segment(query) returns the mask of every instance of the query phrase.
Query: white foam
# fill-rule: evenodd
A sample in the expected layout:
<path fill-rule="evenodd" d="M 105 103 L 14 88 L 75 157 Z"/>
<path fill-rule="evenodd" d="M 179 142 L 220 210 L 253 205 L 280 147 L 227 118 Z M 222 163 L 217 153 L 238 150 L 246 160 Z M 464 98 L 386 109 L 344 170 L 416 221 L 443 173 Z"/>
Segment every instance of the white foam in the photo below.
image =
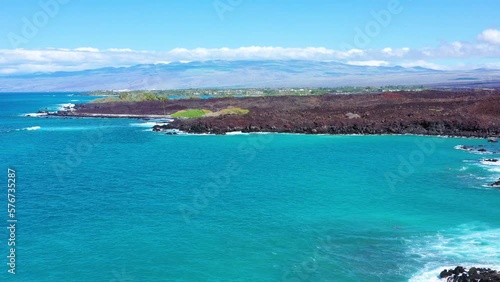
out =
<path fill-rule="evenodd" d="M 177 129 L 166 129 L 168 130 L 164 131 L 166 134 L 171 135 L 187 135 L 186 133 Z"/>
<path fill-rule="evenodd" d="M 59 110 L 62 111 L 68 110 L 70 111 L 74 110 L 75 104 L 71 103 L 65 103 L 63 104 L 59 104 Z"/>
<path fill-rule="evenodd" d="M 446 281 L 446 279 L 443 279 L 439 278 L 439 273 L 445 269 L 449 269 L 451 268 L 453 269 L 457 266 L 443 266 L 433 269 L 425 269 L 416 274 L 409 279 L 410 282 L 431 282 Z"/>
<path fill-rule="evenodd" d="M 442 271 L 446 269 L 455 269 L 458 265 L 452 266 L 448 265 L 446 266 L 435 267 L 433 268 L 427 267 L 421 271 L 410 278 L 408 282 L 433 282 L 448 281 L 444 278 L 442 279 L 438 277 Z M 491 265 L 487 264 L 485 265 L 460 265 L 467 270 L 472 267 L 481 268 L 488 268 L 498 270 L 500 265 Z"/>
<path fill-rule="evenodd" d="M 38 117 L 45 116 L 48 114 L 44 112 L 45 113 L 27 113 L 22 115 L 22 116 L 27 117 Z"/>
<path fill-rule="evenodd" d="M 133 123 L 129 124 L 132 126 L 139 127 L 152 127 L 158 124 L 159 123 L 153 122 L 144 122 L 142 123 Z"/>
<path fill-rule="evenodd" d="M 29 127 L 21 129 L 21 130 L 32 131 L 41 129 L 41 127 L 39 126 L 32 126 L 34 127 Z"/>
<path fill-rule="evenodd" d="M 137 123 L 133 123 L 129 124 L 132 126 L 139 127 L 151 127 L 151 128 L 156 125 L 166 125 L 169 123 L 167 122 L 154 122 L 150 121 L 148 122 Z"/>
<path fill-rule="evenodd" d="M 162 123 L 169 123 L 174 121 L 174 119 L 161 118 L 159 119 L 150 119 L 149 121 L 153 122 Z"/>
<path fill-rule="evenodd" d="M 459 265 L 467 268 L 474 267 L 483 267 L 495 269 L 500 269 L 500 254 L 498 251 L 500 248 L 500 229 L 488 229 L 465 224 L 453 229 L 436 235 L 413 238 L 407 241 L 409 246 L 407 254 L 412 257 L 422 265 L 422 269 L 413 276 L 409 281 L 441 281 L 438 277 L 439 273 L 445 269 L 454 268 Z"/>
<path fill-rule="evenodd" d="M 486 159 L 484 159 L 480 161 L 481 162 L 477 165 L 488 171 L 497 174 L 495 173 L 500 173 L 500 160 L 496 162 L 489 161 Z M 498 179 L 498 176 L 494 175 L 493 177 L 494 179 Z"/>
<path fill-rule="evenodd" d="M 233 132 L 227 132 L 226 135 L 247 135 L 250 133 L 244 133 L 240 131 L 235 131 Z"/>
<path fill-rule="evenodd" d="M 455 148 L 453 149 L 469 152 L 474 154 L 483 155 L 490 155 L 495 153 L 487 150 L 483 152 L 478 150 L 485 148 L 476 148 L 472 146 L 458 145 L 453 147 Z"/>
<path fill-rule="evenodd" d="M 493 159 L 497 161 L 494 161 L 490 160 L 492 159 L 484 159 L 480 161 L 481 164 L 491 166 L 500 166 L 500 160 L 496 159 Z"/>

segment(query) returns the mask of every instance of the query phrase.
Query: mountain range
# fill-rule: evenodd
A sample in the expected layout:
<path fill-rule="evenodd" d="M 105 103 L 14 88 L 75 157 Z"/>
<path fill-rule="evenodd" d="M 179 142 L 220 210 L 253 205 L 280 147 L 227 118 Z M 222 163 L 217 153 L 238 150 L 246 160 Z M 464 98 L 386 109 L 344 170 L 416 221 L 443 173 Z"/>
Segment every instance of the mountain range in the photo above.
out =
<path fill-rule="evenodd" d="M 217 61 L 177 62 L 157 64 L 144 64 L 125 67 L 111 67 L 70 72 L 35 73 L 31 74 L 4 75 L 0 76 L 0 92 L 64 91 L 116 90 L 210 88 L 246 88 L 269 87 L 323 87 L 356 86 L 411 85 L 421 85 L 435 87 L 500 87 L 500 70 L 494 69 L 452 70 L 437 70 L 420 67 L 382 66 L 360 66 L 334 62 L 307 61 L 295 60 L 242 60 L 240 61 Z"/>

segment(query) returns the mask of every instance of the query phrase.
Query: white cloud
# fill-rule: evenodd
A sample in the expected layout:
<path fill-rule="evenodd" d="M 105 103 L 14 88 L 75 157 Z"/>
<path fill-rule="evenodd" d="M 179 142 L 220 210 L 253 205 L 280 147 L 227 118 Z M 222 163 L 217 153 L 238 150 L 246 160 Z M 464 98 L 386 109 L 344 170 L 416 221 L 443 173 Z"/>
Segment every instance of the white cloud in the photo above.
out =
<path fill-rule="evenodd" d="M 347 64 L 361 66 L 388 66 L 389 64 L 389 62 L 385 61 L 374 60 L 370 60 L 368 61 L 348 61 Z"/>
<path fill-rule="evenodd" d="M 450 67 L 441 65 L 434 63 L 428 62 L 424 60 L 418 60 L 416 61 L 404 62 L 400 64 L 401 66 L 406 68 L 417 67 L 421 67 L 438 70 L 446 70 L 450 69 Z"/>
<path fill-rule="evenodd" d="M 292 48 L 265 46 L 251 46 L 236 48 L 200 48 L 192 49 L 178 48 L 167 51 L 143 51 L 113 48 L 104 50 L 88 47 L 72 49 L 53 48 L 36 50 L 18 49 L 0 49 L 0 73 L 6 74 L 63 71 L 73 71 L 105 67 L 119 67 L 146 64 L 216 60 L 299 60 L 336 61 L 355 65 L 376 66 L 385 66 L 400 65 L 409 67 L 418 66 L 439 69 L 443 69 L 447 67 L 436 63 L 436 61 L 450 61 L 455 67 L 468 68 L 498 66 L 500 62 L 500 31 L 490 29 L 482 32 L 478 37 L 479 41 L 474 43 L 457 41 L 449 43 L 444 43 L 436 47 L 428 47 L 419 49 L 386 47 L 382 49 L 354 49 L 342 51 L 320 47 Z M 486 62 L 481 66 L 464 63 L 480 59 Z"/>
<path fill-rule="evenodd" d="M 90 52 L 99 52 L 100 50 L 96 48 L 88 47 L 79 47 L 81 48 L 76 48 L 75 51 Z"/>
<path fill-rule="evenodd" d="M 404 47 L 406 48 L 395 49 L 388 47 L 383 49 L 382 48 L 381 52 L 389 56 L 401 57 L 407 54 L 410 50 L 410 48 Z"/>
<path fill-rule="evenodd" d="M 478 37 L 478 40 L 486 42 L 492 44 L 500 45 L 500 30 L 492 29 L 486 29 L 488 30 L 484 30 Z"/>
<path fill-rule="evenodd" d="M 107 51 L 114 52 L 135 52 L 131 49 L 127 48 L 109 48 L 111 49 L 107 49 Z"/>

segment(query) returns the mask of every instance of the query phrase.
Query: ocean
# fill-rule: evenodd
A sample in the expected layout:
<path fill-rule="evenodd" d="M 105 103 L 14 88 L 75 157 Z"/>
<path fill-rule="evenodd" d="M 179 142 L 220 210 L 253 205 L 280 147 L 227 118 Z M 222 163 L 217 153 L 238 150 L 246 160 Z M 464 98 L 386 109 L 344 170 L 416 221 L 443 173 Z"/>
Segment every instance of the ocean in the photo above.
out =
<path fill-rule="evenodd" d="M 122 119 L 25 117 L 41 109 L 55 110 L 67 104 L 86 102 L 94 98 L 74 93 L 1 93 L 0 98 L 0 178 L 4 184 L 0 191 L 0 208 L 3 228 L 0 233 L 1 281 L 346 281 L 439 281 L 437 276 L 442 269 L 459 265 L 500 267 L 500 189 L 485 186 L 500 178 L 500 166 L 484 159 L 500 157 L 500 145 L 476 139 L 411 136 L 339 136 L 278 134 L 186 135 L 170 136 L 150 131 L 154 121 Z M 15 214 L 9 218 L 9 212 L 8 169 L 15 170 Z M 10 273 L 12 257 L 8 240 L 15 234 L 15 274 Z M 474 151 L 462 150 L 460 145 L 474 146 Z M 12 218 L 16 220 L 14 233 L 10 228 Z"/>

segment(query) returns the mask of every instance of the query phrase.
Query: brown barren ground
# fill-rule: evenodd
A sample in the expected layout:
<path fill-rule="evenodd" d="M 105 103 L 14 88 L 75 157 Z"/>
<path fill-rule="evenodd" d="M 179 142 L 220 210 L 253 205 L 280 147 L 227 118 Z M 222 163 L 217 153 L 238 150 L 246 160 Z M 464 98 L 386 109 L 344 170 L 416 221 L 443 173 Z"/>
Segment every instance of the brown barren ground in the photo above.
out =
<path fill-rule="evenodd" d="M 230 115 L 192 119 L 177 119 L 169 125 L 154 127 L 155 130 L 177 129 L 191 133 L 204 133 L 223 134 L 234 131 L 251 132 L 268 132 L 322 134 L 409 134 L 442 135 L 474 137 L 498 137 L 500 133 L 500 90 L 476 90 L 474 91 L 439 91 L 397 92 L 376 94 L 331 95 L 313 96 L 281 96 L 267 97 L 170 100 L 166 102 L 147 102 L 87 104 L 77 105 L 75 112 L 60 112 L 56 115 L 70 116 L 111 115 L 115 114 L 140 116 L 144 117 L 154 115 L 170 115 L 180 110 L 189 109 L 206 109 L 217 112 L 230 106 L 251 110 L 247 115 Z"/>

